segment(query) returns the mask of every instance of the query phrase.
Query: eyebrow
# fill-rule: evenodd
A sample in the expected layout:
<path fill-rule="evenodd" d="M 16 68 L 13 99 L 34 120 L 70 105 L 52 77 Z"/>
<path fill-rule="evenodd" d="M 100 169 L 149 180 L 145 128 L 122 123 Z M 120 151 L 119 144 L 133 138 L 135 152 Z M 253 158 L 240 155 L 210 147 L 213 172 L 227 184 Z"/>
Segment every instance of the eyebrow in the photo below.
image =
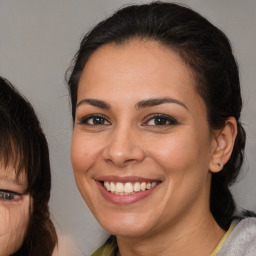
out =
<path fill-rule="evenodd" d="M 188 107 L 183 103 L 175 99 L 169 97 L 166 97 L 162 98 L 157 98 L 149 99 L 141 101 L 136 104 L 136 109 L 140 109 L 142 108 L 155 106 L 167 103 L 172 103 L 177 104 L 183 107 L 188 110 Z"/>
<path fill-rule="evenodd" d="M 80 101 L 79 101 L 76 106 L 77 109 L 80 105 L 84 104 L 88 104 L 99 108 L 105 109 L 109 109 L 111 108 L 109 104 L 103 101 L 94 99 L 84 99 Z"/>
<path fill-rule="evenodd" d="M 136 103 L 135 108 L 138 110 L 143 108 L 155 106 L 167 103 L 172 103 L 177 104 L 183 107 L 188 110 L 188 107 L 183 103 L 175 99 L 168 97 L 165 97 L 161 98 L 155 98 L 139 101 L 140 102 Z M 110 104 L 106 103 L 105 101 L 93 99 L 83 99 L 77 103 L 76 108 L 83 104 L 88 104 L 99 108 L 106 109 L 111 109 L 111 108 Z"/>

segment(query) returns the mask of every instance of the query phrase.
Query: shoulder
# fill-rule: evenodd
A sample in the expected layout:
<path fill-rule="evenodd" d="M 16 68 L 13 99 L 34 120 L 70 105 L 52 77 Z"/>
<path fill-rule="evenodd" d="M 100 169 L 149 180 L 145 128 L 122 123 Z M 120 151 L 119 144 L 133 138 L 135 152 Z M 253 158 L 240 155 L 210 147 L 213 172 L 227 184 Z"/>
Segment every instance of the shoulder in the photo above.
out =
<path fill-rule="evenodd" d="M 220 251 L 217 255 L 220 256 L 230 256 L 228 255 L 237 256 L 252 256 L 256 255 L 256 218 L 252 217 L 242 219 L 241 221 L 235 220 L 235 226 L 233 230 L 228 237 Z"/>

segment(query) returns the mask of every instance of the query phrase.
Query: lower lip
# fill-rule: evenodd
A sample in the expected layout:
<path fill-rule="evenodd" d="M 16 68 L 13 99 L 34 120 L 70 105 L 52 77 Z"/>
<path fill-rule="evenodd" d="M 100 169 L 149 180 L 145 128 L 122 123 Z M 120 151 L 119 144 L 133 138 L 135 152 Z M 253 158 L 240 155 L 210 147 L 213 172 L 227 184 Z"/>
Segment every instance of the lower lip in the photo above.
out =
<path fill-rule="evenodd" d="M 134 194 L 130 195 L 117 195 L 110 192 L 106 190 L 102 183 L 98 181 L 96 181 L 97 186 L 98 185 L 100 192 L 104 198 L 111 202 L 111 203 L 118 204 L 131 204 L 142 200 L 147 197 L 153 192 L 154 192 L 158 185 L 148 190 L 138 192 Z"/>

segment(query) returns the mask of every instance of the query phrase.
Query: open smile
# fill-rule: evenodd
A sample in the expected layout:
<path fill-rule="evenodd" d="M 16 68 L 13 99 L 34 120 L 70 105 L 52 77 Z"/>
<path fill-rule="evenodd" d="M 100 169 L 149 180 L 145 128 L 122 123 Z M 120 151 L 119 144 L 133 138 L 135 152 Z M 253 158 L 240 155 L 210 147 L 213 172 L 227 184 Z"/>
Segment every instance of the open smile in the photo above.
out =
<path fill-rule="evenodd" d="M 141 191 L 149 190 L 157 185 L 157 183 L 156 181 L 152 182 L 144 182 L 146 181 L 140 182 L 134 182 L 136 183 L 128 182 L 124 183 L 120 182 L 116 182 L 112 181 L 111 182 L 107 181 L 104 181 L 104 187 L 105 187 L 107 191 L 109 191 L 114 194 L 119 195 L 131 195 L 137 193 Z"/>
<path fill-rule="evenodd" d="M 152 180 L 132 177 L 126 178 L 107 177 L 100 180 L 95 180 L 103 197 L 109 201 L 116 204 L 129 204 L 134 203 L 143 199 L 150 195 L 158 186 L 162 182 L 157 180 Z"/>

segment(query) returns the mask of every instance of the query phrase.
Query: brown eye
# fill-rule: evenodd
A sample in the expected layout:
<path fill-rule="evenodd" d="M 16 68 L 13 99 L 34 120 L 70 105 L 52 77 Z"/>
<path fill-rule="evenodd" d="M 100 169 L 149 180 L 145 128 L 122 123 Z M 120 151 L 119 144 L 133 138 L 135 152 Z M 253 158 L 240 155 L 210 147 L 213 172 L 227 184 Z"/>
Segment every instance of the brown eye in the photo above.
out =
<path fill-rule="evenodd" d="M 156 114 L 149 116 L 148 120 L 142 125 L 147 126 L 164 126 L 173 125 L 177 125 L 178 123 L 175 119 L 170 116 L 162 114 Z"/>
<path fill-rule="evenodd" d="M 89 118 L 88 122 L 89 123 L 95 125 L 101 125 L 105 124 L 105 120 L 103 118 L 99 117 L 95 117 L 91 118 L 91 120 Z M 90 123 L 89 121 L 89 119 L 91 121 Z"/>
<path fill-rule="evenodd" d="M 156 117 L 155 119 L 154 117 L 154 124 L 157 125 L 166 125 L 168 121 L 164 118 L 160 117 Z"/>

